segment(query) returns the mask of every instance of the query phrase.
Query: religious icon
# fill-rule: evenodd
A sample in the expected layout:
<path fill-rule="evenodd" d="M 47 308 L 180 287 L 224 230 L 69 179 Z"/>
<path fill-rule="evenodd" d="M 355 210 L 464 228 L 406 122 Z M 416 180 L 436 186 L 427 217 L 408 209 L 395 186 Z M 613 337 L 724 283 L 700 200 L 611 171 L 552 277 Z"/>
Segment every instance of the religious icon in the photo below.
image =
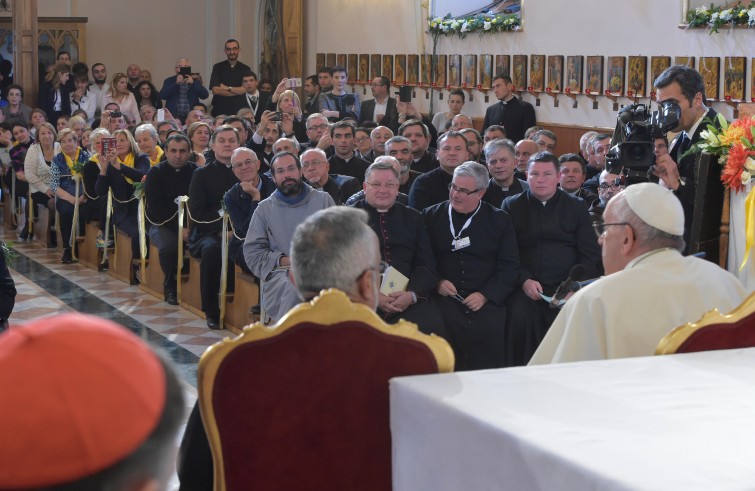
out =
<path fill-rule="evenodd" d="M 745 100 L 745 57 L 725 57 L 724 64 L 724 100 Z"/>
<path fill-rule="evenodd" d="M 495 55 L 495 68 L 493 74 L 494 76 L 505 75 L 511 76 L 510 59 L 510 55 Z"/>
<path fill-rule="evenodd" d="M 598 94 L 602 93 L 603 83 L 603 63 L 604 61 L 602 56 L 587 56 L 586 63 L 586 83 L 585 92 L 591 94 Z"/>
<path fill-rule="evenodd" d="M 394 76 L 393 82 L 397 86 L 404 85 L 406 82 L 406 55 L 395 55 Z"/>
<path fill-rule="evenodd" d="M 691 68 L 695 68 L 695 58 L 694 56 L 692 57 L 675 57 L 674 60 L 674 64 L 677 65 L 682 65 L 687 66 Z"/>
<path fill-rule="evenodd" d="M 532 55 L 530 61 L 530 82 L 529 87 L 534 91 L 541 91 L 544 89 L 545 67 L 545 55 Z"/>
<path fill-rule="evenodd" d="M 360 54 L 359 57 L 359 66 L 358 79 L 365 83 L 370 82 L 369 73 L 369 54 Z"/>
<path fill-rule="evenodd" d="M 608 65 L 608 91 L 613 94 L 622 94 L 624 89 L 624 75 L 626 58 L 622 56 L 609 56 L 607 61 Z"/>
<path fill-rule="evenodd" d="M 512 62 L 512 81 L 514 86 L 514 90 L 526 90 L 527 86 L 527 55 L 513 55 Z"/>
<path fill-rule="evenodd" d="M 407 60 L 407 78 L 406 82 L 409 84 L 414 85 L 418 84 L 419 80 L 419 55 L 408 55 Z"/>
<path fill-rule="evenodd" d="M 439 86 L 446 86 L 446 73 L 447 55 L 435 55 L 434 63 L 435 71 L 435 78 L 434 83 Z"/>
<path fill-rule="evenodd" d="M 372 54 L 370 61 L 370 75 L 369 80 L 372 80 L 377 77 L 381 76 L 381 66 L 382 68 L 381 59 L 381 54 Z"/>
<path fill-rule="evenodd" d="M 628 69 L 627 90 L 632 92 L 634 97 L 644 97 L 646 93 L 646 87 L 647 61 L 647 57 L 643 56 L 629 56 Z"/>
<path fill-rule="evenodd" d="M 653 85 L 655 81 L 665 69 L 669 67 L 671 63 L 671 58 L 668 56 L 651 56 L 651 82 Z"/>
<path fill-rule="evenodd" d="M 486 89 L 490 88 L 492 84 L 493 64 L 493 55 L 481 55 L 480 57 L 479 70 L 478 85 Z"/>
<path fill-rule="evenodd" d="M 579 55 L 574 56 L 567 56 L 565 88 L 566 87 L 572 92 L 582 92 L 583 66 L 583 61 L 584 57 Z"/>
<path fill-rule="evenodd" d="M 461 55 L 449 55 L 448 62 L 448 76 L 447 85 L 454 87 L 458 87 L 461 86 Z"/>
<path fill-rule="evenodd" d="M 464 55 L 463 74 L 463 78 L 462 82 L 464 87 L 474 87 L 476 83 L 477 75 L 477 55 Z"/>
<path fill-rule="evenodd" d="M 345 54 L 337 54 L 336 57 L 336 64 L 345 67 L 347 67 L 347 55 Z M 348 70 L 347 73 L 348 75 Z"/>
<path fill-rule="evenodd" d="M 326 55 L 323 53 L 317 53 L 316 56 L 316 68 L 318 72 L 324 67 L 326 66 Z"/>
<path fill-rule="evenodd" d="M 328 53 L 326 56 L 326 66 L 330 68 L 331 68 L 336 65 L 336 54 L 332 53 Z"/>
<path fill-rule="evenodd" d="M 561 55 L 552 55 L 547 57 L 547 68 L 548 72 L 547 83 L 547 88 L 553 91 L 561 91 L 563 86 L 563 65 L 564 57 Z"/>
<path fill-rule="evenodd" d="M 421 79 L 423 84 L 427 85 L 431 85 L 433 81 L 433 72 L 432 74 L 433 64 L 432 55 L 424 54 L 420 55 L 421 73 Z"/>
<path fill-rule="evenodd" d="M 358 77 L 358 55 L 354 54 L 349 54 L 347 58 L 348 58 L 347 70 L 348 76 L 348 80 L 354 82 L 361 81 Z"/>
<path fill-rule="evenodd" d="M 718 99 L 720 76 L 719 78 L 720 58 L 716 57 L 701 57 L 699 71 L 703 78 L 705 85 L 705 95 L 708 100 L 714 100 Z"/>
<path fill-rule="evenodd" d="M 381 75 L 386 76 L 389 80 L 393 80 L 393 55 L 382 55 L 382 71 Z"/>

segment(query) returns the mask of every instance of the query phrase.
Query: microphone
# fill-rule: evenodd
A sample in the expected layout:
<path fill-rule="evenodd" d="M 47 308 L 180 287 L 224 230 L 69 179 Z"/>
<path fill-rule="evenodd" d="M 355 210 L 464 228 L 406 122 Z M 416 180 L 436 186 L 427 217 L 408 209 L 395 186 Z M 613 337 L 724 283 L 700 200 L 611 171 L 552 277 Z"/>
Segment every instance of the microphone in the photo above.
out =
<path fill-rule="evenodd" d="M 550 308 L 558 308 L 558 303 L 566 297 L 569 293 L 578 291 L 581 287 L 578 279 L 584 275 L 584 266 L 581 264 L 576 264 L 570 269 L 568 277 L 559 285 L 552 297 L 550 304 Z"/>

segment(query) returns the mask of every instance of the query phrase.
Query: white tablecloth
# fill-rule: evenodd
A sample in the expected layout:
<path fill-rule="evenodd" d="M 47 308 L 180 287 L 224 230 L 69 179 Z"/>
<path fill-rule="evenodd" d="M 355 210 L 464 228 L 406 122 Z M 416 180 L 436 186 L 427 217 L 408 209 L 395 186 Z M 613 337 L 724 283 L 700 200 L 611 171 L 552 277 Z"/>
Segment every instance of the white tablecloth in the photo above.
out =
<path fill-rule="evenodd" d="M 391 380 L 391 423 L 393 439 L 394 491 L 546 490 L 693 490 L 718 491 L 755 489 L 755 349 L 750 349 L 638 358 L 399 378 Z"/>

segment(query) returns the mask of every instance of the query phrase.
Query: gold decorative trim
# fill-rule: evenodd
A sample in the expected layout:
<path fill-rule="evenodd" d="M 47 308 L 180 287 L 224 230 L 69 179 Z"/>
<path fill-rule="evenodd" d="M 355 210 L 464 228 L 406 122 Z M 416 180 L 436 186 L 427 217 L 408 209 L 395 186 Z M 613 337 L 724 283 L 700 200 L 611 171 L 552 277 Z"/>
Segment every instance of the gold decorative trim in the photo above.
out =
<path fill-rule="evenodd" d="M 674 354 L 685 341 L 696 332 L 701 329 L 716 324 L 734 324 L 739 322 L 755 312 L 755 292 L 753 292 L 738 306 L 734 310 L 727 314 L 722 314 L 717 308 L 707 312 L 696 322 L 689 322 L 675 328 L 663 337 L 657 346 L 655 352 L 656 355 Z"/>
<path fill-rule="evenodd" d="M 304 322 L 326 325 L 330 325 L 350 321 L 363 323 L 382 333 L 417 341 L 428 347 L 436 360 L 439 373 L 452 372 L 454 367 L 454 354 L 446 339 L 433 335 L 420 333 L 416 324 L 403 320 L 391 325 L 387 324 L 372 310 L 365 305 L 353 303 L 344 292 L 334 289 L 323 290 L 313 301 L 298 304 L 272 326 L 266 326 L 259 322 L 245 327 L 240 335 L 234 338 L 226 338 L 208 348 L 200 358 L 197 373 L 198 400 L 203 422 L 212 451 L 215 480 L 214 490 L 226 490 L 221 443 L 212 404 L 212 394 L 216 375 L 225 358 L 236 348 L 248 343 L 275 337 Z"/>

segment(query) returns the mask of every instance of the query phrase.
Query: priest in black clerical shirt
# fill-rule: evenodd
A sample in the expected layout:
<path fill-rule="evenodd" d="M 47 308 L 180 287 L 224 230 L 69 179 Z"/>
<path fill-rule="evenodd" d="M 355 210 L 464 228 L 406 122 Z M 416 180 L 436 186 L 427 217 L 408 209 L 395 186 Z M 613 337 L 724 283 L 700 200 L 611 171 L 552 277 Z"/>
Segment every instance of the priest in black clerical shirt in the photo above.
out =
<path fill-rule="evenodd" d="M 505 128 L 508 136 L 514 142 L 524 139 L 525 131 L 536 124 L 535 110 L 531 104 L 518 98 L 512 93 L 513 87 L 511 78 L 507 75 L 499 74 L 493 81 L 492 87 L 495 95 L 499 102 L 487 108 L 483 124 L 483 133 L 490 125 L 500 125 Z"/>
<path fill-rule="evenodd" d="M 395 167 L 399 165 L 393 157 L 381 156 L 368 168 L 364 185 L 364 198 L 356 202 L 354 206 L 365 210 L 369 216 L 369 224 L 378 237 L 382 259 L 409 280 L 406 290 L 387 294 L 380 293 L 378 311 L 387 322 L 394 322 L 401 318 L 417 324 L 422 332 L 428 334 L 432 333 L 445 337 L 444 322 L 432 297 L 438 279 L 434 256 L 425 224 L 419 212 L 397 202 L 399 175 Z"/>
<path fill-rule="evenodd" d="M 454 131 L 448 131 L 439 138 L 437 155 L 439 163 L 439 167 L 416 178 L 410 190 L 409 197 L 409 206 L 419 211 L 448 199 L 448 191 L 454 169 L 465 161 L 468 157 L 468 142 L 461 133 Z"/>
<path fill-rule="evenodd" d="M 500 209 L 504 199 L 521 193 L 525 190 L 529 189 L 529 185 L 524 181 L 517 179 L 514 174 L 516 169 L 517 163 L 514 145 L 510 140 L 504 139 L 497 139 L 489 141 L 485 146 L 484 150 L 487 166 L 491 177 L 485 194 L 483 200 Z"/>
<path fill-rule="evenodd" d="M 364 183 L 364 175 L 370 163 L 354 155 L 355 143 L 354 139 L 356 130 L 354 124 L 349 121 L 340 121 L 333 124 L 330 128 L 330 133 L 332 140 L 335 154 L 328 159 L 330 163 L 330 173 L 350 176 L 356 178 L 360 183 Z"/>
<path fill-rule="evenodd" d="M 424 210 L 423 213 L 437 262 L 440 279 L 436 288 L 436 298 L 447 329 L 447 338 L 455 353 L 457 370 L 470 370 L 503 367 L 505 360 L 504 320 L 506 315 L 505 300 L 514 289 L 518 277 L 519 263 L 516 237 L 511 220 L 507 214 L 482 201 L 488 182 L 488 171 L 482 164 L 467 161 L 455 169 L 448 200 Z"/>

